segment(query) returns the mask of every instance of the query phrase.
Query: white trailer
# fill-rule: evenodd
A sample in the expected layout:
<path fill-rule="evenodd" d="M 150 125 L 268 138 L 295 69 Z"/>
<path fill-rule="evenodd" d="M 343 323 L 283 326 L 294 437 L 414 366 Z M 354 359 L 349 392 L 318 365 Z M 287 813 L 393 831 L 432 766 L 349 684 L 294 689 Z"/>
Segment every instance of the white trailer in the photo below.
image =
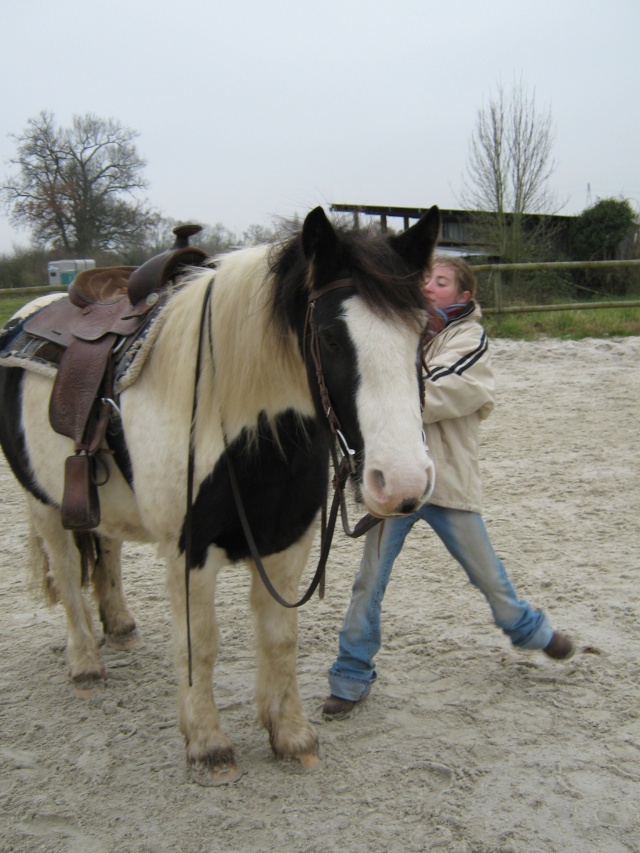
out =
<path fill-rule="evenodd" d="M 50 286 L 67 287 L 72 283 L 78 273 L 85 270 L 95 268 L 95 261 L 91 259 L 81 259 L 79 260 L 64 260 L 49 262 L 48 267 L 48 282 Z"/>

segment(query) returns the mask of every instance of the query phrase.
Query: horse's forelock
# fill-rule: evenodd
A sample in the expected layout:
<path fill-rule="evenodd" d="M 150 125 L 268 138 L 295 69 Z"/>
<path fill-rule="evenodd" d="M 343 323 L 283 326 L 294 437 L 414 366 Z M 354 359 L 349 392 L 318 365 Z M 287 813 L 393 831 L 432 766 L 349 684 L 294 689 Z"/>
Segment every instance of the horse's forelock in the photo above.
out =
<path fill-rule="evenodd" d="M 335 229 L 337 237 L 337 255 L 332 259 L 335 275 L 350 275 L 357 291 L 371 310 L 378 314 L 421 323 L 424 306 L 422 291 L 422 272 L 409 269 L 403 259 L 392 247 L 385 236 L 370 229 L 357 230 L 338 225 Z M 312 285 L 319 286 L 330 281 L 313 281 L 314 272 L 303 252 L 301 236 L 299 232 L 272 246 L 269 259 L 269 268 L 274 280 L 273 310 L 275 322 L 285 325 L 290 324 L 297 313 L 296 307 L 301 308 L 306 302 L 308 291 Z"/>
<path fill-rule="evenodd" d="M 419 318 L 424 308 L 424 298 L 422 294 L 422 273 L 408 268 L 406 264 L 383 235 L 359 231 L 350 231 L 345 234 L 344 240 L 349 252 L 349 266 L 358 292 L 370 309 L 380 315 L 392 315 L 402 318 Z"/>

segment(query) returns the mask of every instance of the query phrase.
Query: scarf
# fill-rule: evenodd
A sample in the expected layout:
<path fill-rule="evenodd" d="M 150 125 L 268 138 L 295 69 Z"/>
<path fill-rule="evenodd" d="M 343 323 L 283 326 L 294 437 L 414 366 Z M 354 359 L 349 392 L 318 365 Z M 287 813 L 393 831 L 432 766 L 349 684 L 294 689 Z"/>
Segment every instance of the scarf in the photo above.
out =
<path fill-rule="evenodd" d="M 424 339 L 425 343 L 429 342 L 438 334 L 452 322 L 465 316 L 473 311 L 475 304 L 473 300 L 469 300 L 468 302 L 451 304 L 443 309 L 433 306 L 428 306 L 427 311 L 428 318 L 424 334 Z"/>

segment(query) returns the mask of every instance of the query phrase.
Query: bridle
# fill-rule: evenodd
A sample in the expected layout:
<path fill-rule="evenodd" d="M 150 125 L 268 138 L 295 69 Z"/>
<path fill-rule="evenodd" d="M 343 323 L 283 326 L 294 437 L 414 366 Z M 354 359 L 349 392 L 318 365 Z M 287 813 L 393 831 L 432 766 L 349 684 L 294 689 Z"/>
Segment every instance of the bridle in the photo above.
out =
<path fill-rule="evenodd" d="M 312 290 L 309 295 L 303 334 L 303 358 L 306 365 L 307 359 L 307 337 L 310 336 L 310 354 L 315 369 L 321 403 L 325 415 L 332 435 L 339 444 L 343 452 L 343 457 L 348 463 L 349 472 L 356 473 L 355 452 L 349 445 L 342 430 L 341 425 L 330 399 L 328 390 L 324 377 L 321 358 L 319 337 L 315 320 L 315 308 L 317 299 L 338 289 L 353 287 L 353 280 L 348 277 L 331 282 L 316 290 Z M 338 468 L 335 452 L 335 442 L 332 442 L 334 469 Z"/>
<path fill-rule="evenodd" d="M 324 594 L 325 569 L 332 542 L 339 508 L 345 534 L 352 538 L 360 537 L 383 520 L 367 513 L 351 530 L 349 523 L 344 491 L 349 475 L 356 472 L 356 451 L 349 446 L 329 394 L 322 365 L 319 336 L 315 319 L 316 300 L 338 289 L 354 287 L 351 277 L 334 280 L 309 293 L 304 325 L 302 346 L 305 365 L 307 364 L 307 338 L 309 338 L 309 352 L 316 374 L 321 404 L 331 432 L 330 450 L 334 472 L 333 481 L 334 494 L 328 516 L 325 501 L 322 506 L 320 555 L 314 575 L 306 591 L 297 602 L 289 602 L 275 589 L 266 572 L 253 537 L 237 482 L 224 425 L 223 436 L 228 471 L 236 508 L 251 555 L 259 575 L 268 592 L 284 608 L 297 608 L 306 603 L 318 588 L 321 599 Z M 212 333 L 209 307 L 213 282 L 212 278 L 204 298 L 200 321 L 187 472 L 187 501 L 185 519 L 185 580 L 189 684 L 192 685 L 192 656 L 190 630 L 189 581 L 192 554 L 191 547 L 194 472 L 195 468 L 195 425 L 197 406 L 197 389 L 201 368 L 205 320 L 209 316 L 209 344 L 213 361 Z M 339 460 L 336 445 L 340 447 L 343 455 Z M 423 381 L 420 382 L 422 397 L 424 396 Z"/>
<path fill-rule="evenodd" d="M 303 360 L 307 364 L 307 338 L 309 338 L 309 351 L 316 374 L 322 407 L 332 434 L 330 448 L 334 472 L 333 482 L 334 494 L 330 511 L 327 516 L 326 506 L 324 502 L 322 508 L 320 555 L 314 575 L 306 591 L 297 602 L 286 601 L 273 586 L 267 574 L 258 551 L 247 519 L 230 455 L 228 442 L 223 430 L 227 464 L 234 499 L 243 530 L 251 555 L 261 579 L 267 590 L 278 603 L 287 608 L 297 608 L 306 603 L 318 588 L 321 599 L 324 594 L 324 582 L 326 565 L 334 533 L 339 508 L 345 535 L 354 538 L 361 536 L 381 520 L 369 515 L 364 516 L 352 530 L 349 525 L 344 491 L 349 475 L 356 472 L 355 452 L 348 444 L 334 407 L 331 402 L 323 371 L 320 350 L 319 336 L 315 319 L 315 307 L 317 299 L 335 290 L 354 286 L 351 278 L 342 278 L 309 293 L 303 332 Z M 336 443 L 342 449 L 342 459 L 338 458 Z"/>

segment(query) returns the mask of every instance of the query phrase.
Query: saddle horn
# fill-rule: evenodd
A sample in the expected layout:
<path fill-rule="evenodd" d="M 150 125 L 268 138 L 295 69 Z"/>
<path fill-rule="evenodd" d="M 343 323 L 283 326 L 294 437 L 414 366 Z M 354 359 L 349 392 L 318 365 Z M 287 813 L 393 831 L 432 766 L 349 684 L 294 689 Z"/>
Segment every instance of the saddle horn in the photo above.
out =
<path fill-rule="evenodd" d="M 166 251 L 151 258 L 131 273 L 128 282 L 128 293 L 130 301 L 133 305 L 144 299 L 159 286 L 163 285 L 175 276 L 184 266 L 201 266 L 210 256 L 201 248 L 189 246 L 189 238 L 203 230 L 201 226 L 193 224 L 187 224 L 175 227 L 173 231 L 176 238 L 172 247 Z"/>

